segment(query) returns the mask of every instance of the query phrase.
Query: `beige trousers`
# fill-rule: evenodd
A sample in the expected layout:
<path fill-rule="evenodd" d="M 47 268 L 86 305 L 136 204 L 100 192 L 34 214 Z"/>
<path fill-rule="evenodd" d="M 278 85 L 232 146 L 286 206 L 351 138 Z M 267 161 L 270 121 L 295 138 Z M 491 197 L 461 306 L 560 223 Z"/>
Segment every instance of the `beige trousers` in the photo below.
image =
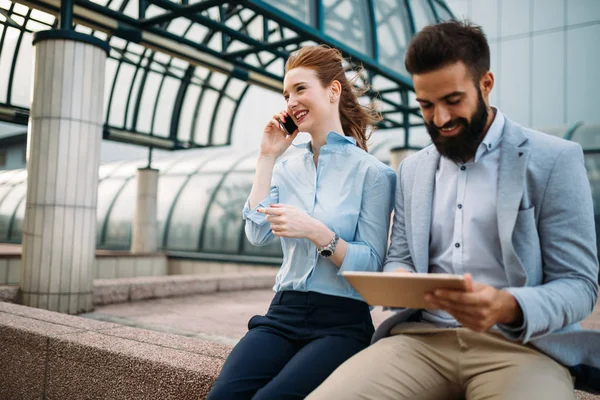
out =
<path fill-rule="evenodd" d="M 391 400 L 410 399 L 416 400 L 459 399 L 477 400 L 484 399 L 529 400 L 564 400 L 575 399 L 573 380 L 566 368 L 532 347 L 512 342 L 506 339 L 499 333 L 477 333 L 466 328 L 438 329 L 424 323 L 406 323 L 398 326 L 392 330 L 393 336 L 383 339 L 354 356 L 343 364 L 320 386 L 306 399 L 313 400 L 387 399 Z"/>

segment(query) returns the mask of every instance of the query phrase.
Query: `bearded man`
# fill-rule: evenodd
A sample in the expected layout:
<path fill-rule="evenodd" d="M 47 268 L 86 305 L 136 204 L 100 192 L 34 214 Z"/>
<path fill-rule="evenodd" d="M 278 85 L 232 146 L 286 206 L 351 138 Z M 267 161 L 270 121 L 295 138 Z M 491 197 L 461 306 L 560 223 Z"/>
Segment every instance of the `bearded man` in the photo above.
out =
<path fill-rule="evenodd" d="M 524 128 L 488 104 L 494 84 L 488 42 L 480 27 L 464 22 L 450 21 L 426 27 L 414 37 L 406 53 L 406 69 L 411 73 L 416 95 L 433 144 L 403 161 L 399 168 L 391 242 L 383 270 L 388 271 L 464 274 L 469 291 L 437 290 L 427 295 L 428 309 L 402 309 L 380 325 L 374 336 L 373 344 L 341 365 L 308 399 L 312 400 L 349 399 L 547 399 L 575 399 L 574 387 L 600 392 L 600 332 L 582 330 L 578 323 L 592 312 L 598 297 L 598 267 L 592 198 L 580 145 Z"/>

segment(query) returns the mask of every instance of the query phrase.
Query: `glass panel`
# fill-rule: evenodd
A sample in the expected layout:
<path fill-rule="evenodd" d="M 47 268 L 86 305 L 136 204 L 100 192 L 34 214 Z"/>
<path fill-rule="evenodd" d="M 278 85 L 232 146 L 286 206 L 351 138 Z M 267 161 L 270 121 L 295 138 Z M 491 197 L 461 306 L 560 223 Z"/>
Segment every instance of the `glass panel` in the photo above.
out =
<path fill-rule="evenodd" d="M 8 181 L 8 183 L 12 184 L 16 184 L 24 182 L 27 178 L 27 170 L 25 169 L 18 169 L 20 170 L 15 170 L 14 174 L 12 175 Z"/>
<path fill-rule="evenodd" d="M 530 1 L 514 0 L 504 0 L 500 3 L 501 9 L 499 20 L 500 20 L 500 31 L 503 37 L 529 33 L 531 29 L 530 5 Z"/>
<path fill-rule="evenodd" d="M 7 194 L 13 189 L 13 186 L 11 185 L 0 185 L 0 207 L 2 203 Z"/>
<path fill-rule="evenodd" d="M 565 21 L 565 0 L 534 0 L 531 6 L 533 10 L 533 31 L 547 30 L 548 29 L 559 28 L 563 26 Z"/>
<path fill-rule="evenodd" d="M 564 123 L 565 107 L 565 86 L 562 84 L 547 84 L 550 82 L 555 82 L 558 77 L 564 77 L 565 66 L 564 57 L 564 31 L 553 33 L 533 36 L 533 48 L 532 93 L 532 127 L 545 131 L 546 128 L 551 128 L 559 126 Z M 560 59 L 562 62 L 555 62 Z"/>
<path fill-rule="evenodd" d="M 109 208 L 118 192 L 127 181 L 124 179 L 113 179 L 109 178 L 99 182 L 98 188 L 97 209 L 97 240 L 101 240 L 101 234 L 107 215 L 108 208 Z"/>
<path fill-rule="evenodd" d="M 144 74 L 144 70 L 140 67 L 134 66 L 136 68 L 135 79 L 132 86 L 132 82 L 127 82 L 127 88 L 128 94 L 131 86 L 131 93 L 128 97 L 128 103 L 127 118 L 126 127 L 131 128 L 134 124 L 135 108 L 138 98 L 141 83 L 143 79 Z M 147 61 L 148 60 L 144 60 L 140 65 L 146 65 Z"/>
<path fill-rule="evenodd" d="M 167 31 L 174 34 L 178 36 L 183 36 L 186 31 L 191 24 L 191 22 L 188 18 L 181 17 L 171 21 L 167 27 Z"/>
<path fill-rule="evenodd" d="M 244 222 L 240 212 L 243 208 L 248 195 L 252 186 L 253 174 L 245 173 L 232 173 L 226 177 L 224 182 L 208 209 L 208 216 L 202 239 L 201 251 L 224 253 L 239 253 L 239 244 L 240 235 L 244 232 Z"/>
<path fill-rule="evenodd" d="M 182 185 L 187 178 L 186 176 L 175 176 L 161 175 L 158 181 L 157 204 L 158 240 L 162 246 L 163 241 L 166 218 L 173 205 L 173 201 Z"/>
<path fill-rule="evenodd" d="M 144 160 L 132 160 L 134 161 L 129 161 L 122 164 L 115 171 L 110 177 L 131 177 L 136 175 L 137 169 L 146 165 L 148 161 Z"/>
<path fill-rule="evenodd" d="M 104 105 L 103 109 L 105 114 L 110 112 L 111 110 L 108 109 L 108 106 L 110 99 L 112 87 L 117 69 L 118 63 L 115 59 L 107 58 L 105 65 L 105 73 L 104 96 Z M 123 113 L 119 119 L 117 115 L 115 115 L 115 120 L 122 124 L 123 120 Z M 115 113 L 117 110 L 115 108 Z M 120 110 L 121 112 L 124 110 Z"/>
<path fill-rule="evenodd" d="M 202 25 L 196 23 L 192 25 L 192 26 L 186 34 L 185 36 L 188 40 L 189 39 L 199 42 L 202 42 L 206 35 L 209 31 L 210 30 Z"/>
<path fill-rule="evenodd" d="M 500 54 L 505 55 L 510 55 L 510 57 L 503 56 L 499 61 L 500 68 L 499 75 L 502 78 L 497 81 L 497 88 L 499 101 L 498 106 L 505 115 L 509 115 L 512 120 L 526 126 L 531 126 L 530 97 L 531 96 L 530 89 L 530 39 L 527 38 L 504 41 L 500 43 Z M 518 64 L 515 60 L 519 60 Z"/>
<path fill-rule="evenodd" d="M 213 130 L 213 139 L 212 144 L 218 145 L 221 144 L 228 144 L 229 138 L 229 134 L 230 126 L 232 122 L 231 120 L 233 113 L 236 104 L 232 101 L 227 98 L 222 98 L 217 112 L 217 116 Z"/>
<path fill-rule="evenodd" d="M 325 33 L 348 46 L 364 54 L 372 55 L 371 36 L 371 29 L 368 5 L 366 0 L 323 0 L 323 4 L 325 19 Z"/>
<path fill-rule="evenodd" d="M 156 135 L 165 137 L 169 136 L 172 117 L 175 99 L 181 85 L 181 81 L 168 77 L 166 77 L 161 89 L 156 112 L 157 114 L 154 118 L 154 122 L 153 133 Z"/>
<path fill-rule="evenodd" d="M 427 0 L 410 0 L 410 5 L 415 25 L 416 31 L 419 31 L 426 26 L 435 23 L 435 16 Z"/>
<path fill-rule="evenodd" d="M 285 1 L 277 0 L 264 0 L 264 2 L 269 4 L 279 9 L 290 16 L 310 25 L 313 25 L 311 15 L 312 15 L 311 8 L 312 0 L 289 0 Z"/>
<path fill-rule="evenodd" d="M 10 72 L 17 42 L 19 35 L 19 30 L 14 28 L 5 26 L 6 31 L 5 33 L 3 46 L 0 50 L 0 102 L 5 103 L 7 102 L 7 91 L 9 83 L 8 80 L 10 76 Z"/>
<path fill-rule="evenodd" d="M 256 167 L 256 163 L 258 155 L 258 153 L 255 154 L 251 156 L 250 156 L 238 164 L 235 169 L 237 171 L 249 171 L 254 172 Z"/>
<path fill-rule="evenodd" d="M 24 216 L 26 207 L 26 202 L 24 198 L 18 207 L 16 211 L 15 217 L 12 229 L 9 233 L 9 240 L 21 243 L 22 239 L 23 229 Z"/>
<path fill-rule="evenodd" d="M 231 153 L 231 149 L 200 149 L 198 150 L 190 150 L 185 158 L 184 158 L 172 166 L 168 171 L 168 175 L 179 174 L 187 175 L 196 171 L 205 163 L 209 160 L 214 159 L 218 159 L 223 156 Z M 218 169 L 219 172 L 225 169 Z"/>
<path fill-rule="evenodd" d="M 218 99 L 218 93 L 213 90 L 205 89 L 201 102 L 198 116 L 194 139 L 195 142 L 199 144 L 207 144 L 208 140 L 210 126 L 214 112 L 214 107 Z"/>
<path fill-rule="evenodd" d="M 499 34 L 499 23 L 498 19 L 499 5 L 498 6 L 499 0 L 479 0 L 470 2 L 471 8 L 471 20 L 475 23 L 483 27 L 488 40 L 498 38 Z"/>
<path fill-rule="evenodd" d="M 26 189 L 26 185 L 18 185 L 20 186 L 15 186 L 13 190 L 8 193 L 0 205 L 0 241 L 4 241 L 8 239 L 8 230 L 11 218 L 16 210 L 16 208 L 25 195 Z"/>
<path fill-rule="evenodd" d="M 112 95 L 112 99 L 111 107 L 109 111 L 109 123 L 110 125 L 123 127 L 125 123 L 124 116 L 125 118 L 125 111 L 129 97 L 129 90 L 135 71 L 135 67 L 125 63 L 121 63 Z"/>
<path fill-rule="evenodd" d="M 132 222 L 134 217 L 136 202 L 137 183 L 136 179 L 131 179 L 126 184 L 116 201 L 108 217 L 108 222 L 106 226 L 106 236 L 102 245 L 113 249 L 129 249 L 131 244 Z"/>
<path fill-rule="evenodd" d="M 453 19 L 452 15 L 447 8 L 441 5 L 437 1 L 433 0 L 433 4 L 437 13 L 439 21 L 448 21 Z"/>
<path fill-rule="evenodd" d="M 12 104 L 26 108 L 30 108 L 31 77 L 33 74 L 33 46 L 31 45 L 33 37 L 31 33 L 25 32 L 21 41 L 13 80 L 13 88 L 11 102 Z"/>
<path fill-rule="evenodd" d="M 45 24 L 43 24 L 32 19 L 29 19 L 26 26 L 26 29 L 30 31 L 37 32 L 43 30 L 45 30 L 49 28 L 49 26 Z"/>
<path fill-rule="evenodd" d="M 54 24 L 55 20 L 54 16 L 45 12 L 34 9 L 33 9 L 31 13 L 31 18 L 39 21 L 44 23 L 48 25 L 50 25 Z"/>
<path fill-rule="evenodd" d="M 239 159 L 241 157 L 229 151 L 221 157 L 211 159 L 204 164 L 200 170 L 202 173 L 213 172 L 228 172 Z"/>
<path fill-rule="evenodd" d="M 198 247 L 200 230 L 205 211 L 211 196 L 223 174 L 194 175 L 183 190 L 179 199 L 175 205 L 170 225 L 168 228 L 167 248 L 171 250 L 181 250 L 196 251 Z"/>
<path fill-rule="evenodd" d="M 99 179 L 102 180 L 112 174 L 112 173 L 118 166 L 122 164 L 122 162 L 115 162 L 113 163 L 100 165 L 99 170 Z"/>
<path fill-rule="evenodd" d="M 578 121 L 586 121 L 586 123 L 600 123 L 600 115 L 598 111 L 598 93 L 600 93 L 600 80 L 598 76 L 598 67 L 600 63 L 600 47 L 597 42 L 600 37 L 600 25 L 591 25 L 574 29 L 567 30 L 566 57 L 568 75 L 567 80 L 566 104 L 568 109 L 566 122 L 571 123 Z"/>
<path fill-rule="evenodd" d="M 191 139 L 191 133 L 193 117 L 196 110 L 196 106 L 198 98 L 201 92 L 201 88 L 196 85 L 190 84 L 187 89 L 181 111 L 177 136 L 179 140 L 188 141 Z"/>
<path fill-rule="evenodd" d="M 0 171 L 0 184 L 7 182 L 10 182 L 12 177 L 16 172 L 18 170 L 7 170 L 3 171 Z"/>
<path fill-rule="evenodd" d="M 567 15 L 569 25 L 593 22 L 597 23 L 600 19 L 600 2 L 596 0 L 581 0 L 575 1 L 569 0 L 565 0 L 568 8 L 566 13 Z"/>
<path fill-rule="evenodd" d="M 149 72 L 144 87 L 140 89 L 143 90 L 143 95 L 141 96 L 139 113 L 137 123 L 136 130 L 140 132 L 151 132 L 151 126 L 152 116 L 154 109 L 154 104 L 158 95 L 158 91 L 162 76 L 153 72 Z"/>

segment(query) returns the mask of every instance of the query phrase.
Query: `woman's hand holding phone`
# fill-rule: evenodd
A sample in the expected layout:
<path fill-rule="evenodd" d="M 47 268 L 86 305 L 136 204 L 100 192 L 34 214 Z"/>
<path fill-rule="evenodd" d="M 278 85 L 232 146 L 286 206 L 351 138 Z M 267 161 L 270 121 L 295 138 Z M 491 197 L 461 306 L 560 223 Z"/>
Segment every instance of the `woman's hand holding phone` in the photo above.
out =
<path fill-rule="evenodd" d="M 290 134 L 283 129 L 282 128 L 281 124 L 292 119 L 292 117 L 288 115 L 287 111 L 282 111 L 282 112 L 275 114 L 271 120 L 266 125 L 262 138 L 260 150 L 262 156 L 276 158 L 282 155 L 292 143 L 298 132 L 298 128 Z"/>

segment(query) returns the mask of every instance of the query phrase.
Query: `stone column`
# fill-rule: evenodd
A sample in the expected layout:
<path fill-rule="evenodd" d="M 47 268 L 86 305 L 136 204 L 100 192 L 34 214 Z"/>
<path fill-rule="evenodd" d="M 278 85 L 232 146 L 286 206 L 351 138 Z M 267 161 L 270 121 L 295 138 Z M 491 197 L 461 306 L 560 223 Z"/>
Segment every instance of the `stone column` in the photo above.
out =
<path fill-rule="evenodd" d="M 27 192 L 23 239 L 21 283 L 22 303 L 29 306 L 73 314 L 92 310 L 92 282 L 95 271 L 96 217 L 99 160 L 104 118 L 103 111 L 105 64 L 109 48 L 108 44 L 96 38 L 69 30 L 50 30 L 37 33 L 33 40 L 34 48 L 33 93 L 29 124 L 27 151 Z"/>
<path fill-rule="evenodd" d="M 394 148 L 390 150 L 390 167 L 394 169 L 397 172 L 399 166 L 402 161 L 409 156 L 417 152 L 417 150 L 412 149 L 398 148 Z"/>
<path fill-rule="evenodd" d="M 148 167 L 138 169 L 137 176 L 137 192 L 136 209 L 133 226 L 131 253 L 145 253 L 156 252 L 158 248 L 157 199 L 158 179 L 159 171 Z"/>

